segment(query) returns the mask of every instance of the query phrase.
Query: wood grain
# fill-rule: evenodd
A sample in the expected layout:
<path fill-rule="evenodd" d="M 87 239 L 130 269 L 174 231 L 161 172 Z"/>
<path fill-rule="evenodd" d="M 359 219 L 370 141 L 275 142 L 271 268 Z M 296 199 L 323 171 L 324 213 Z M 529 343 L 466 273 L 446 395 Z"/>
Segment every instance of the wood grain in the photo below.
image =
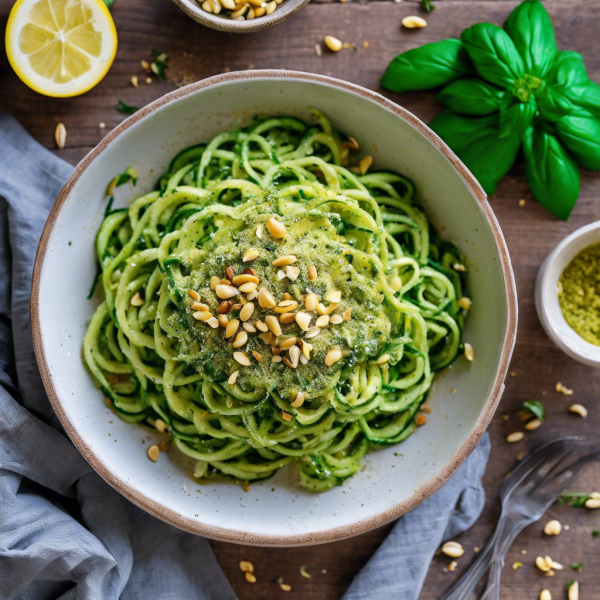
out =
<path fill-rule="evenodd" d="M 398 53 L 424 43 L 459 35 L 462 29 L 481 20 L 501 24 L 516 3 L 512 0 L 442 0 L 432 14 L 425 14 L 414 2 L 315 2 L 283 25 L 255 35 L 239 36 L 212 31 L 191 21 L 168 0 L 116 0 L 113 11 L 120 42 L 117 58 L 109 74 L 96 88 L 81 97 L 61 100 L 42 97 L 21 84 L 8 65 L 5 54 L 0 55 L 0 107 L 14 114 L 41 144 L 54 149 L 53 132 L 57 122 L 65 123 L 68 133 L 66 149 L 53 151 L 74 165 L 109 131 L 125 117 L 114 109 L 119 99 L 140 106 L 183 84 L 226 71 L 266 68 L 281 68 L 320 73 L 348 80 L 383 93 L 427 122 L 440 109 L 431 93 L 391 94 L 379 89 L 379 79 L 390 60 Z M 456 571 L 447 572 L 448 558 L 434 557 L 421 597 L 425 600 L 438 599 L 475 556 L 474 548 L 483 545 L 499 513 L 498 490 L 506 474 L 528 449 L 560 435 L 598 432 L 600 425 L 600 379 L 597 372 L 572 361 L 552 345 L 539 325 L 533 302 L 534 281 L 539 265 L 555 244 L 572 230 L 600 218 L 600 174 L 583 171 L 581 196 L 568 224 L 558 221 L 535 202 L 528 191 L 520 164 L 516 166 L 500 185 L 491 202 L 505 234 L 513 262 L 519 294 L 519 335 L 505 394 L 490 430 L 494 447 L 484 481 L 487 493 L 486 508 L 476 525 L 458 539 L 467 550 Z M 266 549 L 214 543 L 215 551 L 240 600 L 263 600 L 277 598 L 284 594 L 271 579 L 282 577 L 293 586 L 292 595 L 308 599 L 331 600 L 338 598 L 388 533 L 390 526 L 356 538 L 322 546 L 297 549 Z M 543 588 L 551 589 L 554 598 L 564 598 L 564 584 L 575 577 L 581 582 L 581 599 L 600 600 L 600 538 L 592 538 L 591 531 L 600 529 L 600 511 L 554 506 L 545 518 L 522 533 L 509 553 L 503 580 L 502 600 L 536 599 Z M 582 52 L 591 77 L 600 82 L 600 0 L 547 0 L 546 5 L 556 25 L 559 48 Z M 534 397 L 544 402 L 548 416 L 546 423 L 519 443 L 508 445 L 504 437 L 521 426 L 515 415 L 523 401 Z M 139 62 L 150 57 L 153 48 L 166 52 L 172 60 L 166 81 L 154 79 L 147 85 Z M 316 56 L 315 47 L 327 34 L 355 44 L 357 49 Z M 549 554 L 566 567 L 552 578 L 544 577 L 533 565 L 536 555 Z M 400 19 L 410 14 L 421 14 L 429 21 L 426 30 L 400 30 Z M 555 539 L 542 535 L 543 523 L 553 517 L 571 527 Z M 600 468 L 590 469 L 578 484 L 578 489 L 590 491 L 600 488 Z M 241 560 L 251 560 L 256 566 L 257 584 L 246 584 L 236 563 Z M 566 412 L 571 401 L 579 401 L 589 408 L 589 417 L 583 420 Z M 12 4 L 11 0 L 0 0 L 0 24 L 5 24 Z M 576 391 L 569 399 L 553 390 L 558 380 Z M 570 563 L 585 562 L 582 574 L 570 570 Z M 311 579 L 300 576 L 299 567 L 307 563 Z M 525 565 L 515 572 L 509 566 L 517 560 Z M 137 89 L 129 81 L 134 74 L 141 80 Z"/>

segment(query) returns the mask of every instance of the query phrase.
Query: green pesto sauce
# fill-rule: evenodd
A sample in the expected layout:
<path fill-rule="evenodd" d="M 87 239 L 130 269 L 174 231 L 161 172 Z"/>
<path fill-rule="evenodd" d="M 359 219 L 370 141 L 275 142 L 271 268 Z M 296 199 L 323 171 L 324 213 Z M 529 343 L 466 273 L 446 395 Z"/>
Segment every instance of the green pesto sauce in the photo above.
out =
<path fill-rule="evenodd" d="M 581 251 L 569 264 L 564 270 L 559 280 L 559 302 L 565 319 L 571 328 L 585 340 L 592 344 L 600 346 L 600 244 L 594 244 Z"/>
<path fill-rule="evenodd" d="M 295 203 L 293 213 L 280 206 L 276 187 L 264 193 L 263 201 L 242 219 L 219 215 L 215 222 L 219 230 L 197 250 L 186 268 L 191 285 L 209 306 L 214 315 L 220 301 L 210 287 L 211 276 L 225 277 L 225 269 L 232 264 L 235 274 L 241 274 L 246 267 L 254 268 L 260 280 L 258 288 L 265 287 L 278 303 L 284 300 L 283 294 L 287 291 L 298 304 L 297 312 L 304 309 L 304 298 L 310 292 L 317 294 L 325 306 L 329 304 L 324 298 L 330 291 L 341 291 L 342 299 L 334 314 L 342 315 L 347 308 L 351 308 L 351 321 L 325 327 L 317 336 L 308 340 L 313 346 L 311 361 L 292 370 L 282 363 L 273 363 L 270 347 L 259 338 L 260 331 L 248 334 L 248 343 L 236 350 L 224 339 L 224 328 L 213 329 L 192 317 L 191 301 L 186 290 L 181 290 L 184 299 L 169 321 L 192 350 L 196 348 L 201 356 L 193 368 L 204 373 L 211 381 L 223 384 L 234 371 L 240 370 L 236 383 L 245 393 L 274 392 L 285 399 L 294 399 L 300 391 L 316 396 L 327 392 L 349 375 L 350 366 L 380 355 L 391 334 L 399 326 L 392 323 L 392 310 L 386 305 L 377 272 L 384 269 L 378 259 L 372 260 L 372 268 L 358 267 L 354 249 L 326 217 L 309 214 Z M 277 273 L 282 268 L 271 265 L 277 257 L 291 254 L 297 257 L 295 265 L 301 272 L 296 280 L 278 280 Z M 288 231 L 283 240 L 275 240 L 265 231 L 262 240 L 256 236 L 257 227 L 276 214 Z M 327 352 L 334 347 L 342 349 L 344 358 L 329 368 L 323 363 Z M 263 309 L 255 298 L 255 310 L 249 322 L 264 321 L 266 316 L 274 313 L 273 309 Z M 300 337 L 301 332 L 297 323 L 281 324 L 283 337 Z M 233 358 L 234 351 L 243 351 L 250 357 L 251 367 L 241 367 Z M 242 263 L 243 253 L 252 248 L 259 250 L 260 257 L 249 263 Z M 308 279 L 309 265 L 316 265 L 318 276 L 314 282 Z M 264 356 L 260 363 L 252 355 L 252 349 Z M 229 320 L 239 317 L 239 311 L 228 314 Z M 310 326 L 315 324 L 317 316 L 314 312 Z"/>

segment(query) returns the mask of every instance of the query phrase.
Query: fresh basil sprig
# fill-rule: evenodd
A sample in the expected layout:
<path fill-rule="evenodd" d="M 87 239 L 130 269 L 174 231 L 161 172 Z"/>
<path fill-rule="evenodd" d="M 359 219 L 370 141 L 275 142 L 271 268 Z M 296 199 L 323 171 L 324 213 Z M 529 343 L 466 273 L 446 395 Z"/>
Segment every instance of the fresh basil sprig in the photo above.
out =
<path fill-rule="evenodd" d="M 416 91 L 445 86 L 436 97 L 447 108 L 429 123 L 473 173 L 488 194 L 494 193 L 499 181 L 508 171 L 522 148 L 527 181 L 536 199 L 554 215 L 564 220 L 568 219 L 579 193 L 580 183 L 579 166 L 600 171 L 600 86 L 588 79 L 582 56 L 574 52 L 558 50 L 550 17 L 540 0 L 525 0 L 512 11 L 503 28 L 489 23 L 479 23 L 463 31 L 460 40 L 448 39 L 422 46 L 401 54 L 393 60 L 382 79 L 383 86 L 395 92 Z"/>

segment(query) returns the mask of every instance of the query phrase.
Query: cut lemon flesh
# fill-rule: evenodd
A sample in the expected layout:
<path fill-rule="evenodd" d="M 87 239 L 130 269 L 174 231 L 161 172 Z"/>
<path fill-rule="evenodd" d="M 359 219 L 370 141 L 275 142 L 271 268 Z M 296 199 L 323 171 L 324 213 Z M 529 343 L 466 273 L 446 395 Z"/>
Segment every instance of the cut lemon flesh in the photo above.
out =
<path fill-rule="evenodd" d="M 18 0 L 11 11 L 6 30 L 6 50 L 11 65 L 21 80 L 34 90 L 45 95 L 57 97 L 67 97 L 81 94 L 89 90 L 102 80 L 113 62 L 117 47 L 117 35 L 111 15 L 102 0 Z"/>

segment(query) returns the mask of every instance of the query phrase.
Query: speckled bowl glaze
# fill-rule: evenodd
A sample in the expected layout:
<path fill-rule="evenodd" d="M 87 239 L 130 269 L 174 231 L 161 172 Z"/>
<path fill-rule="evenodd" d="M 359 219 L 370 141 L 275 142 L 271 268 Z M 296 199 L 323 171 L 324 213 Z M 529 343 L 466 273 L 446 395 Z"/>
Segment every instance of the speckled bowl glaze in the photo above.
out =
<path fill-rule="evenodd" d="M 231 33 L 250 33 L 267 29 L 282 23 L 298 12 L 308 4 L 310 0 L 286 0 L 280 5 L 276 9 L 271 15 L 263 15 L 252 20 L 236 21 L 230 18 L 223 13 L 217 14 L 209 13 L 201 8 L 200 4 L 194 0 L 173 0 L 177 6 L 183 10 L 186 14 L 196 21 L 210 28 Z"/>
<path fill-rule="evenodd" d="M 558 293 L 558 281 L 563 271 L 576 256 L 588 246 L 600 243 L 600 221 L 596 221 L 575 231 L 561 241 L 546 258 L 540 267 L 536 281 L 535 298 L 536 309 L 541 323 L 550 339 L 566 354 L 582 363 L 593 367 L 600 368 L 600 347 L 589 343 L 577 334 L 567 323 L 560 307 Z"/>
<path fill-rule="evenodd" d="M 291 546 L 326 542 L 363 533 L 401 516 L 437 490 L 469 455 L 483 435 L 499 401 L 515 338 L 517 319 L 516 289 L 505 241 L 481 187 L 447 146 L 416 117 L 382 96 L 355 85 L 322 76 L 286 71 L 250 71 L 217 76 L 177 90 L 146 106 L 113 130 L 77 167 L 56 200 L 43 233 L 34 268 L 31 311 L 36 354 L 48 395 L 70 438 L 99 474 L 128 499 L 156 516 L 184 530 L 212 538 L 246 544 Z M 374 159 L 375 168 L 397 170 L 416 181 L 419 198 L 441 235 L 454 242 L 469 259 L 469 295 L 474 298 L 464 335 L 476 350 L 473 364 L 461 358 L 437 378 L 428 400 L 433 410 L 428 419 L 406 442 L 368 454 L 362 471 L 339 487 L 317 496 L 298 489 L 293 465 L 289 465 L 270 480 L 253 484 L 248 492 L 228 480 L 200 485 L 192 479 L 192 465 L 173 452 L 163 453 L 155 464 L 144 453 L 150 440 L 164 439 L 140 426 L 124 423 L 105 406 L 103 394 L 96 387 L 81 358 L 82 339 L 91 316 L 100 299 L 100 291 L 91 302 L 85 298 L 95 273 L 94 241 L 106 204 L 105 190 L 112 177 L 130 164 L 140 173 L 137 187 L 123 186 L 117 189 L 117 203 L 124 206 L 135 196 L 150 191 L 177 151 L 249 122 L 255 113 L 295 115 L 310 120 L 309 106 L 317 107 L 331 118 L 334 126 L 354 136 Z"/>

